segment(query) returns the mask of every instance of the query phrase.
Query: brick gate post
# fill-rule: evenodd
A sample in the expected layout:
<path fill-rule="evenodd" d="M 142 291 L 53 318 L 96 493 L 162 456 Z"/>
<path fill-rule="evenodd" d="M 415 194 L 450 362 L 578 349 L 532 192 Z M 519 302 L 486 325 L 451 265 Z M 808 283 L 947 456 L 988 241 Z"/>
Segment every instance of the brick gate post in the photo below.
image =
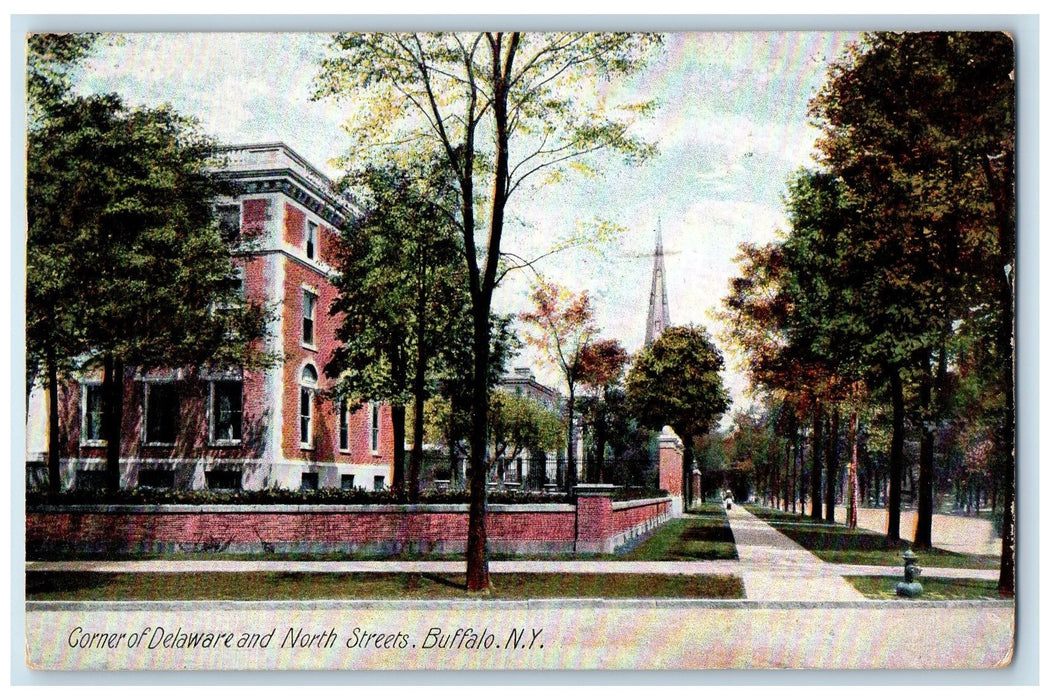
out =
<path fill-rule="evenodd" d="M 576 496 L 576 551 L 591 553 L 611 553 L 614 549 L 613 537 L 614 533 L 612 494 L 616 486 L 609 484 L 579 484 L 573 489 Z"/>
<path fill-rule="evenodd" d="M 666 490 L 672 498 L 672 517 L 679 517 L 683 511 L 683 485 L 682 480 L 683 446 L 681 441 L 669 426 L 665 426 L 658 439 L 659 449 L 659 488 Z"/>

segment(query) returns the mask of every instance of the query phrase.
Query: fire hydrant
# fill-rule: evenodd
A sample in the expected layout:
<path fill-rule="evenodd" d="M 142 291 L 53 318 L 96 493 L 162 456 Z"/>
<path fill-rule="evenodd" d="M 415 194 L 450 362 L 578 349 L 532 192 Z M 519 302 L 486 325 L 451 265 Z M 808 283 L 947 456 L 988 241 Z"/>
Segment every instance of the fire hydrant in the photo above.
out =
<path fill-rule="evenodd" d="M 923 571 L 917 564 L 918 557 L 909 549 L 903 553 L 904 565 L 904 581 L 896 583 L 896 595 L 904 597 L 916 597 L 921 595 L 923 589 L 921 584 L 914 579 Z"/>

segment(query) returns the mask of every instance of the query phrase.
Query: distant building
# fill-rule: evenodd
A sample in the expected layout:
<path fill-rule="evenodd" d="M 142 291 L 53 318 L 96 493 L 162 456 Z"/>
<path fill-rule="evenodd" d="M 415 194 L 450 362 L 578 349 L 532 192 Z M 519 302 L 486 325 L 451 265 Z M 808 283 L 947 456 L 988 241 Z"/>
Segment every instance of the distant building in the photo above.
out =
<path fill-rule="evenodd" d="M 330 258 L 338 231 L 355 212 L 352 204 L 336 194 L 331 182 L 285 144 L 272 143 L 223 148 L 227 162 L 220 174 L 237 184 L 238 195 L 216 204 L 222 230 L 237 241 L 251 242 L 236 248 L 235 261 L 242 273 L 244 295 L 250 300 L 274 305 L 278 313 L 270 328 L 272 347 L 284 360 L 272 370 L 209 373 L 194 368 L 145 372 L 130 367 L 125 374 L 121 457 L 121 487 L 147 486 L 189 489 L 338 488 L 383 489 L 391 484 L 393 444 L 389 408 L 375 403 L 353 413 L 320 397 L 331 383 L 323 373 L 335 347 L 339 320 L 326 313 L 336 295 Z M 60 388 L 61 475 L 63 488 L 100 486 L 105 463 L 105 443 L 101 431 L 101 370 Z M 27 461 L 46 460 L 46 400 L 39 391 L 31 395 Z"/>
<path fill-rule="evenodd" d="M 565 458 L 563 453 L 555 452 L 550 453 L 528 451 L 502 466 L 503 482 L 520 483 L 533 488 L 550 483 L 556 483 L 559 478 L 559 464 L 564 468 Z M 537 381 L 531 369 L 527 367 L 515 367 L 512 373 L 503 376 L 499 388 L 505 391 L 526 397 L 538 402 L 551 411 L 559 415 L 564 412 L 564 399 L 558 391 Z"/>
<path fill-rule="evenodd" d="M 530 368 L 526 367 L 516 367 L 511 374 L 504 375 L 500 384 L 500 388 L 511 393 L 522 395 L 537 401 L 552 411 L 561 412 L 563 400 L 559 392 L 537 381 Z"/>

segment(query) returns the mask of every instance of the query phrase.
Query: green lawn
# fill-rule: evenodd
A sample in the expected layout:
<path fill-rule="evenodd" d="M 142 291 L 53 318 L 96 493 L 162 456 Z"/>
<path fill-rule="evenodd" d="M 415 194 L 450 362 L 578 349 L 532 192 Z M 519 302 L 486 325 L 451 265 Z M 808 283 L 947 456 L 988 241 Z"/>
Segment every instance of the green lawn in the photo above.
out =
<path fill-rule="evenodd" d="M 58 600 L 258 600 L 379 599 L 467 599 L 464 575 L 410 574 L 217 573 L 197 574 L 27 572 L 26 599 L 34 601 Z M 596 574 L 493 574 L 491 597 L 499 599 L 580 598 L 743 598 L 742 580 L 734 576 L 698 575 Z"/>
<path fill-rule="evenodd" d="M 1001 599 L 1009 599 L 1009 596 L 999 596 L 997 582 L 975 579 L 920 578 L 919 581 L 923 587 L 923 592 L 919 599 L 936 600 Z M 845 576 L 848 582 L 869 599 L 897 599 L 895 587 L 900 578 L 873 576 Z"/>
<path fill-rule="evenodd" d="M 902 566 L 901 554 L 910 544 L 889 543 L 883 534 L 863 529 L 851 530 L 843 525 L 816 522 L 804 516 L 749 504 L 747 509 L 826 562 L 833 563 Z M 999 557 L 962 554 L 935 548 L 931 550 L 916 552 L 921 567 L 975 568 L 999 568 Z"/>
<path fill-rule="evenodd" d="M 734 560 L 738 559 L 733 536 L 724 513 L 720 507 L 704 507 L 696 512 L 700 517 L 675 519 L 664 525 L 647 540 L 629 552 L 617 558 L 627 560 L 677 561 L 716 560 Z"/>

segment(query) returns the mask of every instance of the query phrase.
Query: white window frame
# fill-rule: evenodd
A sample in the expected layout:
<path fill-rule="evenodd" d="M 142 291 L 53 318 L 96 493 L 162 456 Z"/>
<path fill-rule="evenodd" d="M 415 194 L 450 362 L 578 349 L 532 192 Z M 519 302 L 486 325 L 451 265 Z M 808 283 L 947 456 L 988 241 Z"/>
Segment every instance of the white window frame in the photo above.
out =
<path fill-rule="evenodd" d="M 344 454 L 349 453 L 351 449 L 350 430 L 350 412 L 347 399 L 342 397 L 338 403 L 337 440 L 338 451 Z M 345 435 L 345 448 L 343 443 Z"/>
<path fill-rule="evenodd" d="M 170 442 L 149 441 L 149 405 L 151 388 L 155 385 L 169 385 L 173 386 L 176 384 L 175 380 L 168 380 L 148 379 L 143 381 L 142 426 L 141 439 L 143 445 L 148 446 L 170 447 L 175 445 L 178 439 L 179 432 L 182 426 L 179 417 L 181 414 L 181 402 L 176 402 L 176 422 L 174 439 Z"/>
<path fill-rule="evenodd" d="M 96 389 L 101 393 L 102 389 L 102 382 L 98 381 L 81 381 L 81 422 L 80 445 L 86 447 L 103 447 L 107 445 L 107 441 L 105 438 L 95 439 L 89 439 L 85 437 L 88 432 L 88 427 L 87 423 L 88 415 L 88 387 Z M 102 426 L 104 419 L 105 406 L 104 397 L 100 396 L 101 406 L 100 405 L 99 424 L 100 433 L 104 435 L 104 430 Z"/>
<path fill-rule="evenodd" d="M 208 412 L 207 410 L 209 444 L 213 446 L 238 446 L 242 444 L 244 431 L 244 391 L 243 378 L 215 378 L 209 380 Z M 237 383 L 241 386 L 240 397 L 240 437 L 234 439 L 216 438 L 215 433 L 216 407 L 215 403 L 216 397 L 215 391 L 217 383 Z"/>
<path fill-rule="evenodd" d="M 305 378 L 307 368 L 311 369 L 315 377 L 319 377 L 315 366 L 307 362 L 300 371 L 299 378 L 299 392 L 297 401 L 298 409 L 298 421 L 299 445 L 301 449 L 310 450 L 314 449 L 313 441 L 314 435 L 314 400 L 317 387 L 317 380 Z M 303 400 L 306 396 L 306 403 L 307 413 L 303 414 Z M 304 418 L 306 430 L 306 441 L 303 440 L 303 434 Z"/>
<path fill-rule="evenodd" d="M 302 286 L 300 337 L 302 347 L 312 350 L 317 350 L 317 333 L 318 329 L 317 318 L 317 308 L 319 304 L 320 296 L 316 290 L 309 287 Z M 306 322 L 309 318 L 310 324 L 311 338 L 307 341 L 306 334 Z M 309 316 L 307 316 L 307 301 L 308 297 L 313 299 L 313 301 Z"/>
<path fill-rule="evenodd" d="M 371 403 L 369 417 L 369 443 L 372 455 L 380 455 L 381 435 L 380 431 L 381 423 L 380 403 Z"/>

